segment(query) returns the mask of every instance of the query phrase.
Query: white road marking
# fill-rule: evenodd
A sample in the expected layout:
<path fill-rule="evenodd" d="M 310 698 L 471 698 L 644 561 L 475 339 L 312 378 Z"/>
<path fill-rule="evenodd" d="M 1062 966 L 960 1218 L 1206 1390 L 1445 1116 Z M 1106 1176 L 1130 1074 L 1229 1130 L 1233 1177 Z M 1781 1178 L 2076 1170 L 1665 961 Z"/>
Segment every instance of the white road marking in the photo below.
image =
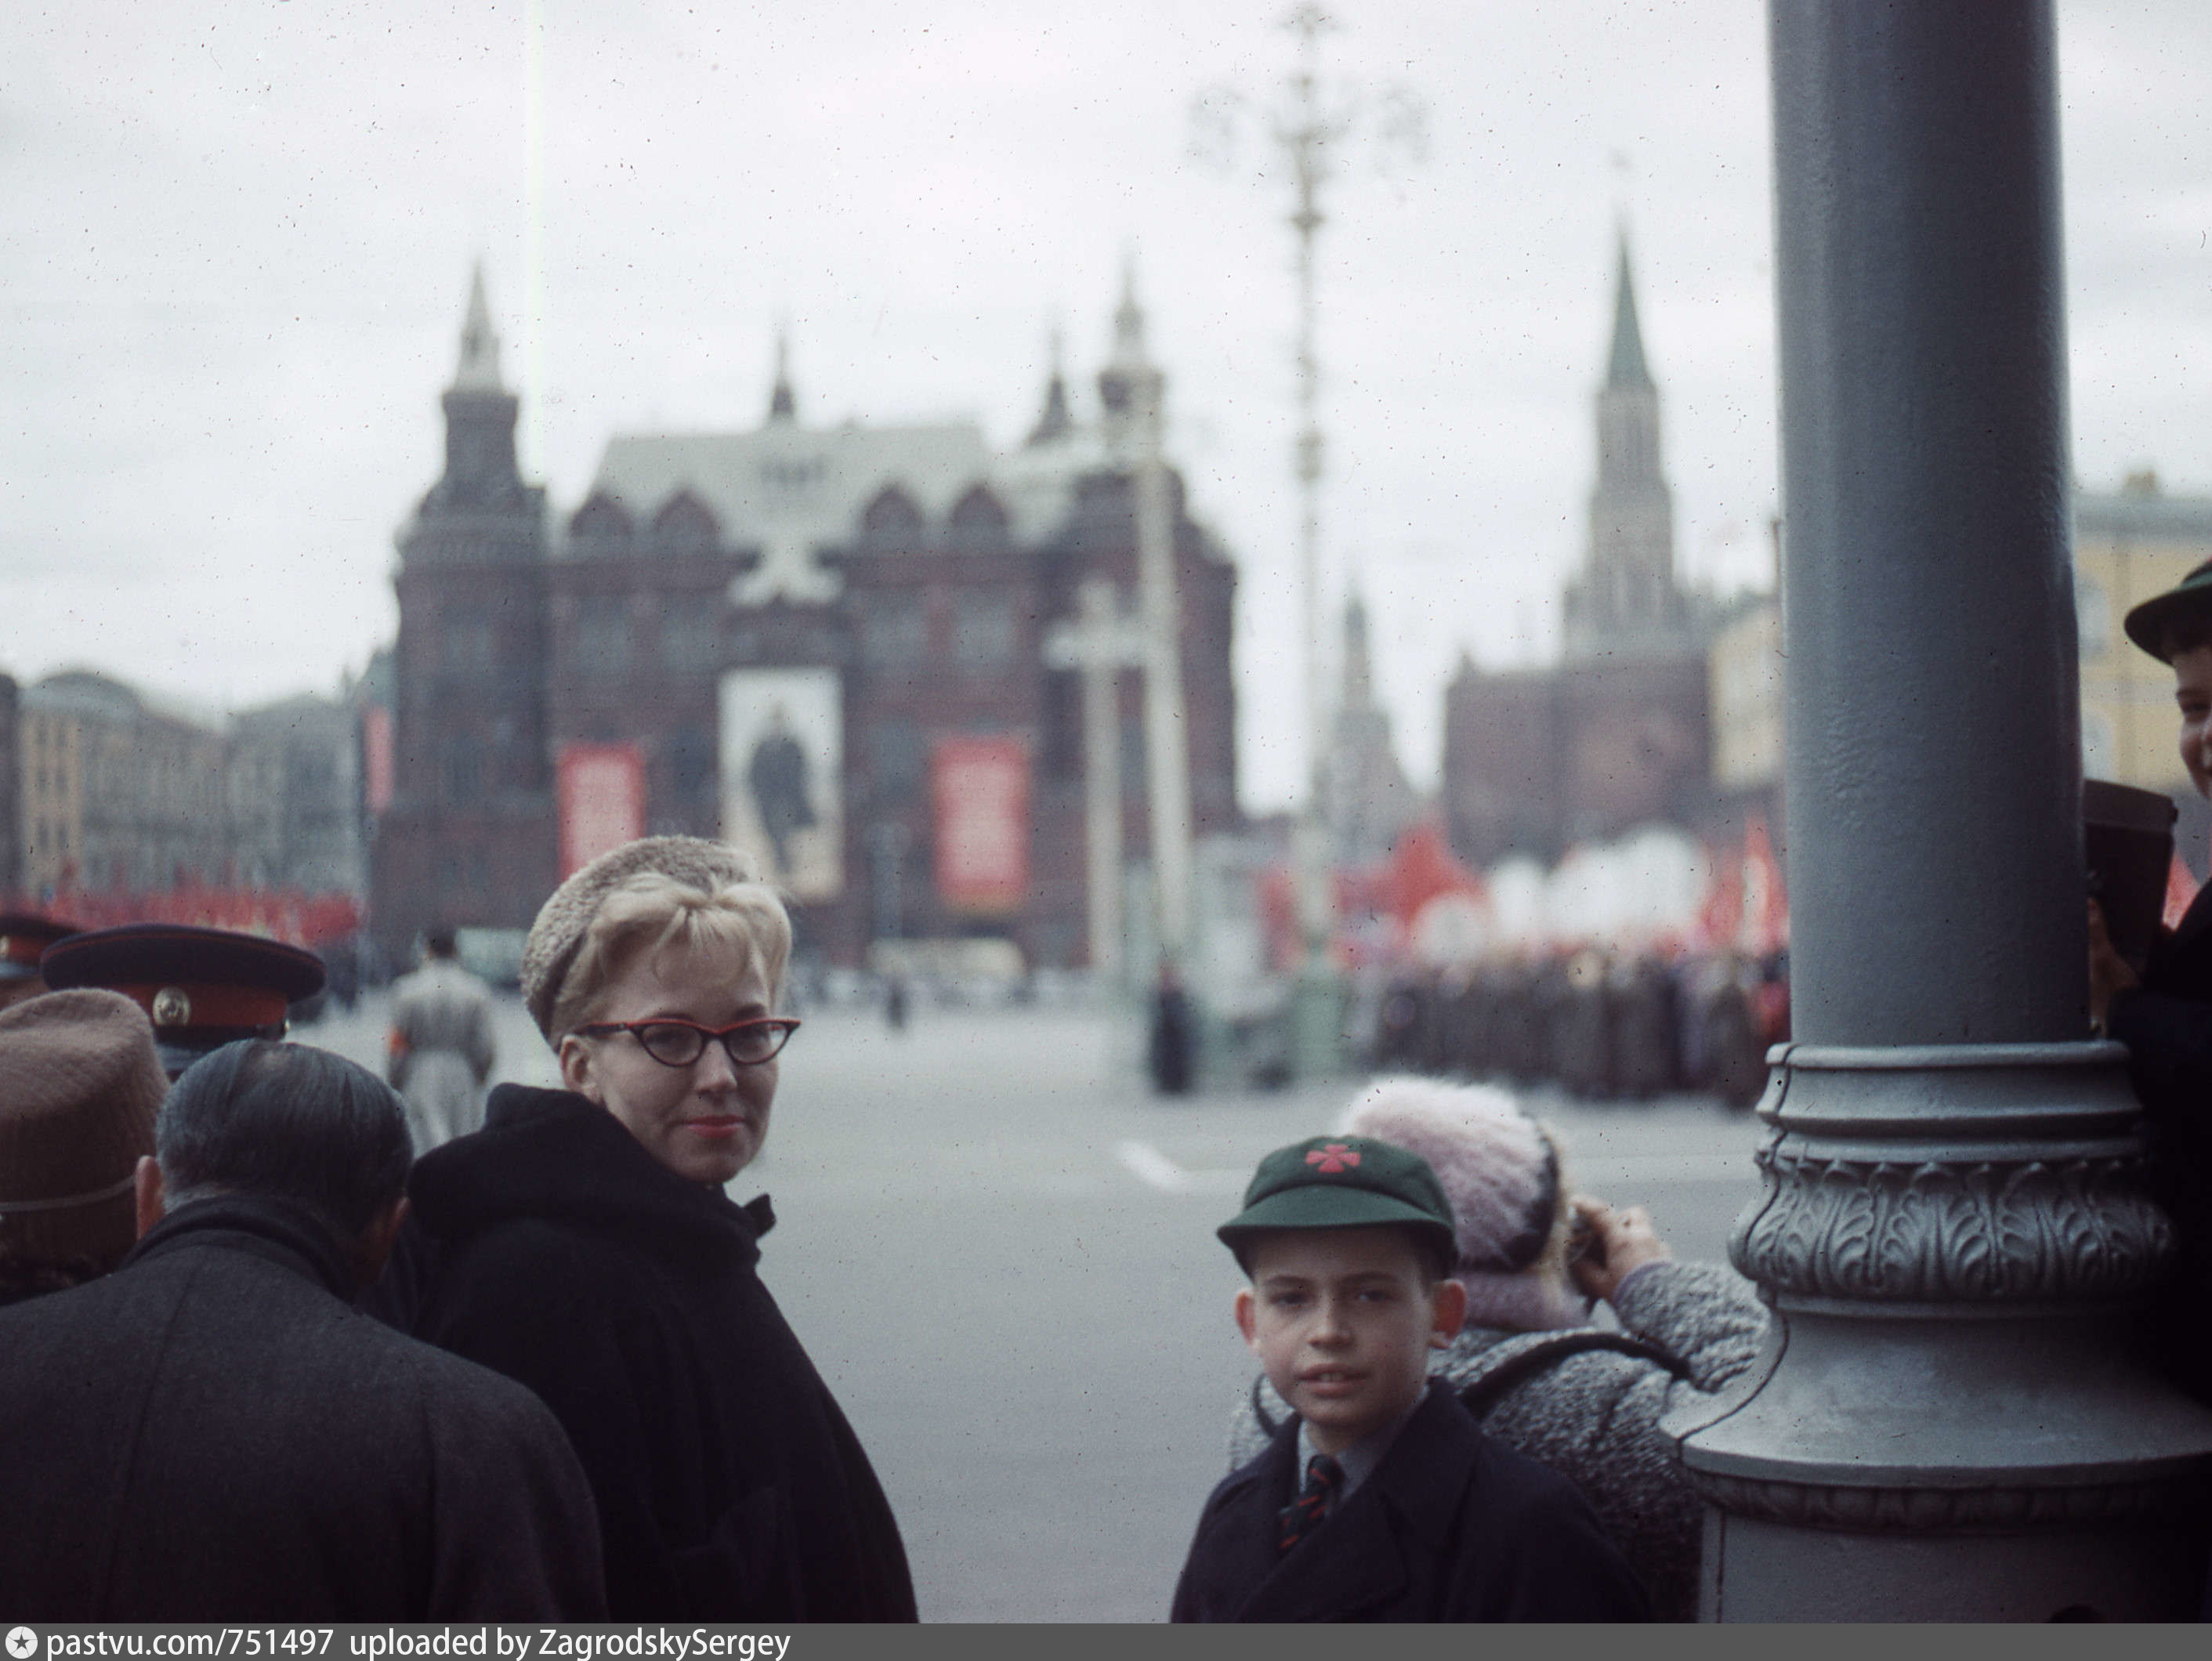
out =
<path fill-rule="evenodd" d="M 1188 1172 L 1149 1143 L 1127 1140 L 1117 1145 L 1116 1155 L 1120 1162 L 1142 1182 L 1157 1191 L 1173 1194 L 1240 1194 L 1249 1179 L 1249 1173 L 1242 1169 L 1204 1169 Z"/>

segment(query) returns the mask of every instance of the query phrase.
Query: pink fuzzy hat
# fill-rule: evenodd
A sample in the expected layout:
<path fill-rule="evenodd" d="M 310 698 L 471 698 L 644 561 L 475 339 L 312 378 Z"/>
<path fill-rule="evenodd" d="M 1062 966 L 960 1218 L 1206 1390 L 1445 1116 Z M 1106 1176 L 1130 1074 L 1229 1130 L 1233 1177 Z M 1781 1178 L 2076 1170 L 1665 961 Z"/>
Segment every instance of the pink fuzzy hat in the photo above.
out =
<path fill-rule="evenodd" d="M 1454 1274 L 1469 1290 L 1468 1325 L 1541 1330 L 1583 1324 L 1588 1313 L 1550 1248 L 1560 1231 L 1563 1185 L 1558 1149 L 1549 1133 L 1522 1112 L 1510 1094 L 1491 1087 L 1452 1085 L 1425 1078 L 1397 1077 L 1376 1081 L 1355 1100 L 1343 1127 L 1349 1132 L 1393 1143 L 1423 1156 L 1435 1172 L 1453 1209 L 1459 1260 Z"/>

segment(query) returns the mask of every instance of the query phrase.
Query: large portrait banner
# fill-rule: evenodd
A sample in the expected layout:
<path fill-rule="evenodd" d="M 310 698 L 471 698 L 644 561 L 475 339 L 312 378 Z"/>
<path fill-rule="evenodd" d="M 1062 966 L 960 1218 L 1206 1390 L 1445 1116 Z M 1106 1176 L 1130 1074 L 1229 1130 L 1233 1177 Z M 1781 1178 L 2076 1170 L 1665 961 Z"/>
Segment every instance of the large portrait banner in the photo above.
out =
<path fill-rule="evenodd" d="M 842 890 L 842 718 L 839 677 L 833 668 L 737 670 L 720 679 L 720 759 L 723 839 L 753 853 L 767 879 L 799 902 L 834 900 Z"/>

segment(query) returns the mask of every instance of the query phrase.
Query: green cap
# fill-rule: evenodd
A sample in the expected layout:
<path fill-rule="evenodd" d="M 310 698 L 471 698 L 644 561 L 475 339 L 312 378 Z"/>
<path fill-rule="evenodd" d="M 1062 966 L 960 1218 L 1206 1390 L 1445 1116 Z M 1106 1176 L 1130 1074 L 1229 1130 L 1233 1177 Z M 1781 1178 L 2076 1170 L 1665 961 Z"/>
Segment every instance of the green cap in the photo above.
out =
<path fill-rule="evenodd" d="M 2168 629 L 2185 617 L 2201 617 L 2212 621 L 2212 561 L 2192 569 L 2176 587 L 2142 603 L 2127 612 L 2123 624 L 2129 639 L 2143 651 L 2164 662 L 2172 663 L 2172 652 L 2165 646 Z"/>
<path fill-rule="evenodd" d="M 1218 1239 L 1238 1253 L 1252 1236 L 1269 1231 L 1385 1226 L 1407 1227 L 1434 1240 L 1448 1263 L 1456 1256 L 1455 1235 L 1450 1205 L 1434 1172 L 1421 1156 L 1391 1143 L 1354 1136 L 1314 1137 L 1263 1157 L 1245 1193 L 1243 1211 L 1216 1230 Z"/>

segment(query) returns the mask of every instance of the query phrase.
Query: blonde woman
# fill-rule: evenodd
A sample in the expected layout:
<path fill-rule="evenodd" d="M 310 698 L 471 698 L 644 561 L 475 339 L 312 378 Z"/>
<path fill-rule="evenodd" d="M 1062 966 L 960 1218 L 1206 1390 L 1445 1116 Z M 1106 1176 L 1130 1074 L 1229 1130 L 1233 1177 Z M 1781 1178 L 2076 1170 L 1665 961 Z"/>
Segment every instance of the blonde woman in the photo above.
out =
<path fill-rule="evenodd" d="M 652 838 L 626 845 L 575 873 L 542 908 L 525 948 L 524 999 L 557 1054 L 564 1090 L 502 1086 L 490 1096 L 485 1127 L 424 1157 L 410 1187 L 420 1232 L 410 1325 L 417 1336 L 521 1380 L 547 1402 L 567 1431 L 595 1488 L 612 1618 L 634 1621 L 912 1621 L 915 1600 L 898 1527 L 863 1449 L 755 1270 L 772 1216 L 765 1196 L 738 1206 L 723 1191 L 757 1156 L 769 1130 L 781 1051 L 799 1023 L 778 1014 L 792 937 L 784 907 L 736 849 L 694 838 Z"/>

